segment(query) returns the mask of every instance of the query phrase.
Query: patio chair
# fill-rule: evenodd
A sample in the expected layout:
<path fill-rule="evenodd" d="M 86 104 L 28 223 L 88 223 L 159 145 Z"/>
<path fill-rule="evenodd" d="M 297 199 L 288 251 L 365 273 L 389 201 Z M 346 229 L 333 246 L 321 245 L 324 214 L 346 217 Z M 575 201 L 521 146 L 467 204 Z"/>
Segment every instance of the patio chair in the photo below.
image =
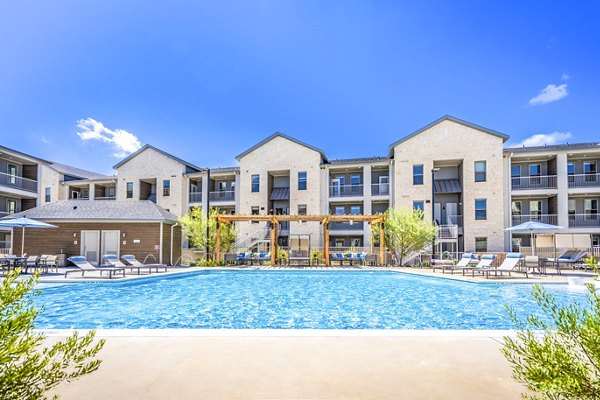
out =
<path fill-rule="evenodd" d="M 47 269 L 45 265 L 45 260 L 44 258 L 43 260 L 41 256 L 28 256 L 24 263 L 25 273 L 28 273 L 28 271 L 31 267 L 35 270 L 40 269 L 43 271 L 47 272 Z"/>
<path fill-rule="evenodd" d="M 102 276 L 103 272 L 108 272 L 109 276 L 109 279 L 112 279 L 113 275 L 118 272 L 122 273 L 123 277 L 125 276 L 125 269 L 122 267 L 96 267 L 91 264 L 87 261 L 86 257 L 82 256 L 76 256 L 70 257 L 67 260 L 76 266 L 79 269 L 73 270 L 69 270 L 65 272 L 65 278 L 71 273 L 77 272 L 81 272 L 82 278 L 86 272 L 95 271 L 100 272 L 100 276 Z"/>
<path fill-rule="evenodd" d="M 236 253 L 236 264 L 243 265 L 241 264 L 246 264 L 246 262 L 250 262 L 251 265 L 253 261 L 253 253 L 251 252 L 238 252 L 240 253 Z"/>
<path fill-rule="evenodd" d="M 47 270 L 49 273 L 53 268 L 58 274 L 58 265 L 57 261 L 58 257 L 55 255 L 47 255 L 44 260 Z"/>
<path fill-rule="evenodd" d="M 570 265 L 574 271 L 577 265 L 582 263 L 582 259 L 587 256 L 587 251 L 572 250 L 564 253 L 557 258 L 556 267 L 557 265 L 557 270 L 560 274 L 561 265 Z"/>
<path fill-rule="evenodd" d="M 475 272 L 480 273 L 485 273 L 489 269 L 496 258 L 496 254 L 483 254 L 481 257 L 479 262 L 474 266 L 466 265 L 462 270 L 464 276 L 466 270 L 470 270 L 472 272 L 472 276 L 474 278 Z"/>
<path fill-rule="evenodd" d="M 157 273 L 160 272 L 159 269 L 160 268 L 164 270 L 161 272 L 167 272 L 167 265 L 161 264 L 144 264 L 140 262 L 136 259 L 135 255 L 124 255 L 120 258 L 127 263 L 126 267 L 128 268 L 130 267 L 138 269 L 138 275 L 141 268 L 148 268 L 150 274 L 152 268 L 155 268 Z"/>
<path fill-rule="evenodd" d="M 486 278 L 489 278 L 489 274 L 492 270 L 495 274 L 496 277 L 499 271 L 502 276 L 505 271 L 510 277 L 512 272 L 523 273 L 528 279 L 528 274 L 527 270 L 519 270 L 519 265 L 523 259 L 523 254 L 519 253 L 508 253 L 502 263 L 499 267 L 489 267 L 485 269 L 486 274 Z"/>
<path fill-rule="evenodd" d="M 259 265 L 263 265 L 264 262 L 267 262 L 271 260 L 271 253 L 254 253 L 253 256 L 253 260 L 255 260 L 257 261 Z"/>
<path fill-rule="evenodd" d="M 360 265 L 364 263 L 365 261 L 365 254 L 367 253 L 350 253 L 348 259 L 350 263 L 350 265 L 353 265 L 354 262 L 356 262 Z"/>

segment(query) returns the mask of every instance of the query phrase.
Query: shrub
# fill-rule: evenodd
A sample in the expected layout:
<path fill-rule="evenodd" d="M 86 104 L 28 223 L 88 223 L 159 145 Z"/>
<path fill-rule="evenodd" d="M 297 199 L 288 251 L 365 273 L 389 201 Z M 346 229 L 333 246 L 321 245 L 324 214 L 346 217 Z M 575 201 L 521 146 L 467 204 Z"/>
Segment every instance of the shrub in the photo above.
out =
<path fill-rule="evenodd" d="M 101 361 L 94 358 L 104 345 L 104 338 L 93 345 L 95 334 L 94 330 L 80 337 L 77 333 L 47 348 L 41 348 L 46 336 L 33 332 L 35 319 L 40 311 L 31 305 L 31 294 L 35 295 L 40 292 L 31 292 L 38 279 L 38 275 L 25 279 L 18 280 L 19 270 L 8 273 L 1 284 L 0 297 L 0 397 L 4 400 L 30 399 L 34 400 L 46 398 L 45 394 L 62 382 L 68 382 L 98 369 Z"/>
<path fill-rule="evenodd" d="M 513 367 L 513 377 L 524 384 L 531 393 L 523 395 L 532 399 L 600 399 L 600 297 L 590 285 L 587 297 L 588 308 L 576 303 L 563 306 L 559 306 L 554 298 L 543 290 L 540 285 L 536 285 L 531 293 L 543 311 L 550 319 L 552 323 L 547 323 L 536 317 L 530 315 L 524 322 L 519 319 L 513 309 L 508 308 L 509 314 L 518 328 L 516 337 L 505 337 L 502 352 Z"/>

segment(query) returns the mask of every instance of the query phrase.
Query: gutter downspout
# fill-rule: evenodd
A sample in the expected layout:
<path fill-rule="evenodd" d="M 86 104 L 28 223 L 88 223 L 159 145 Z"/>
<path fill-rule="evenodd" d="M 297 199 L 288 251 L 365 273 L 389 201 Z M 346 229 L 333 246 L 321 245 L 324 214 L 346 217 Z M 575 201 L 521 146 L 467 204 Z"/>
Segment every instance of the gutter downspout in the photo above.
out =
<path fill-rule="evenodd" d="M 177 221 L 175 224 L 171 226 L 170 246 L 170 264 L 172 267 L 173 263 L 173 229 L 177 226 L 179 226 L 179 224 Z"/>
<path fill-rule="evenodd" d="M 159 263 L 162 264 L 163 262 L 163 222 L 160 222 L 159 241 Z"/>

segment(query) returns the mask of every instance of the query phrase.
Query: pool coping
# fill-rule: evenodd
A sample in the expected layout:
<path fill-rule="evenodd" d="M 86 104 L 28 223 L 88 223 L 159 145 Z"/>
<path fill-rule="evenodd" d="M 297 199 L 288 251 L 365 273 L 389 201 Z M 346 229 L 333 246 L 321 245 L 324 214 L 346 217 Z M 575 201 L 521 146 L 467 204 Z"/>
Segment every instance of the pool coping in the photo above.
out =
<path fill-rule="evenodd" d="M 73 333 L 85 334 L 93 330 L 97 337 L 193 337 L 216 338 L 263 337 L 267 338 L 280 337 L 376 337 L 382 338 L 387 337 L 398 338 L 402 337 L 423 338 L 437 337 L 446 338 L 485 338 L 500 339 L 507 336 L 515 337 L 518 331 L 514 330 L 435 330 L 385 329 L 367 330 L 319 329 L 94 329 L 34 329 L 34 333 L 39 333 L 49 337 L 64 337 L 69 336 Z"/>

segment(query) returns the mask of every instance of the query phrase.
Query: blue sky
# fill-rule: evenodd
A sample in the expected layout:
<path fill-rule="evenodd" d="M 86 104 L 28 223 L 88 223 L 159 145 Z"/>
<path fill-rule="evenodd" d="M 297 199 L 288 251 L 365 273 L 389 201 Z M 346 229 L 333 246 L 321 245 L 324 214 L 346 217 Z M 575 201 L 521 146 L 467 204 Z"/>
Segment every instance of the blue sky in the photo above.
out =
<path fill-rule="evenodd" d="M 510 135 L 512 144 L 600 141 L 600 45 L 599 2 L 526 2 L 266 1 L 63 1 L 4 0 L 0 8 L 0 144 L 41 157 L 105 173 L 122 157 L 147 142 L 197 165 L 213 167 L 235 165 L 235 156 L 274 132 L 281 131 L 325 150 L 330 158 L 345 158 L 387 154 L 388 145 L 447 113 Z"/>

